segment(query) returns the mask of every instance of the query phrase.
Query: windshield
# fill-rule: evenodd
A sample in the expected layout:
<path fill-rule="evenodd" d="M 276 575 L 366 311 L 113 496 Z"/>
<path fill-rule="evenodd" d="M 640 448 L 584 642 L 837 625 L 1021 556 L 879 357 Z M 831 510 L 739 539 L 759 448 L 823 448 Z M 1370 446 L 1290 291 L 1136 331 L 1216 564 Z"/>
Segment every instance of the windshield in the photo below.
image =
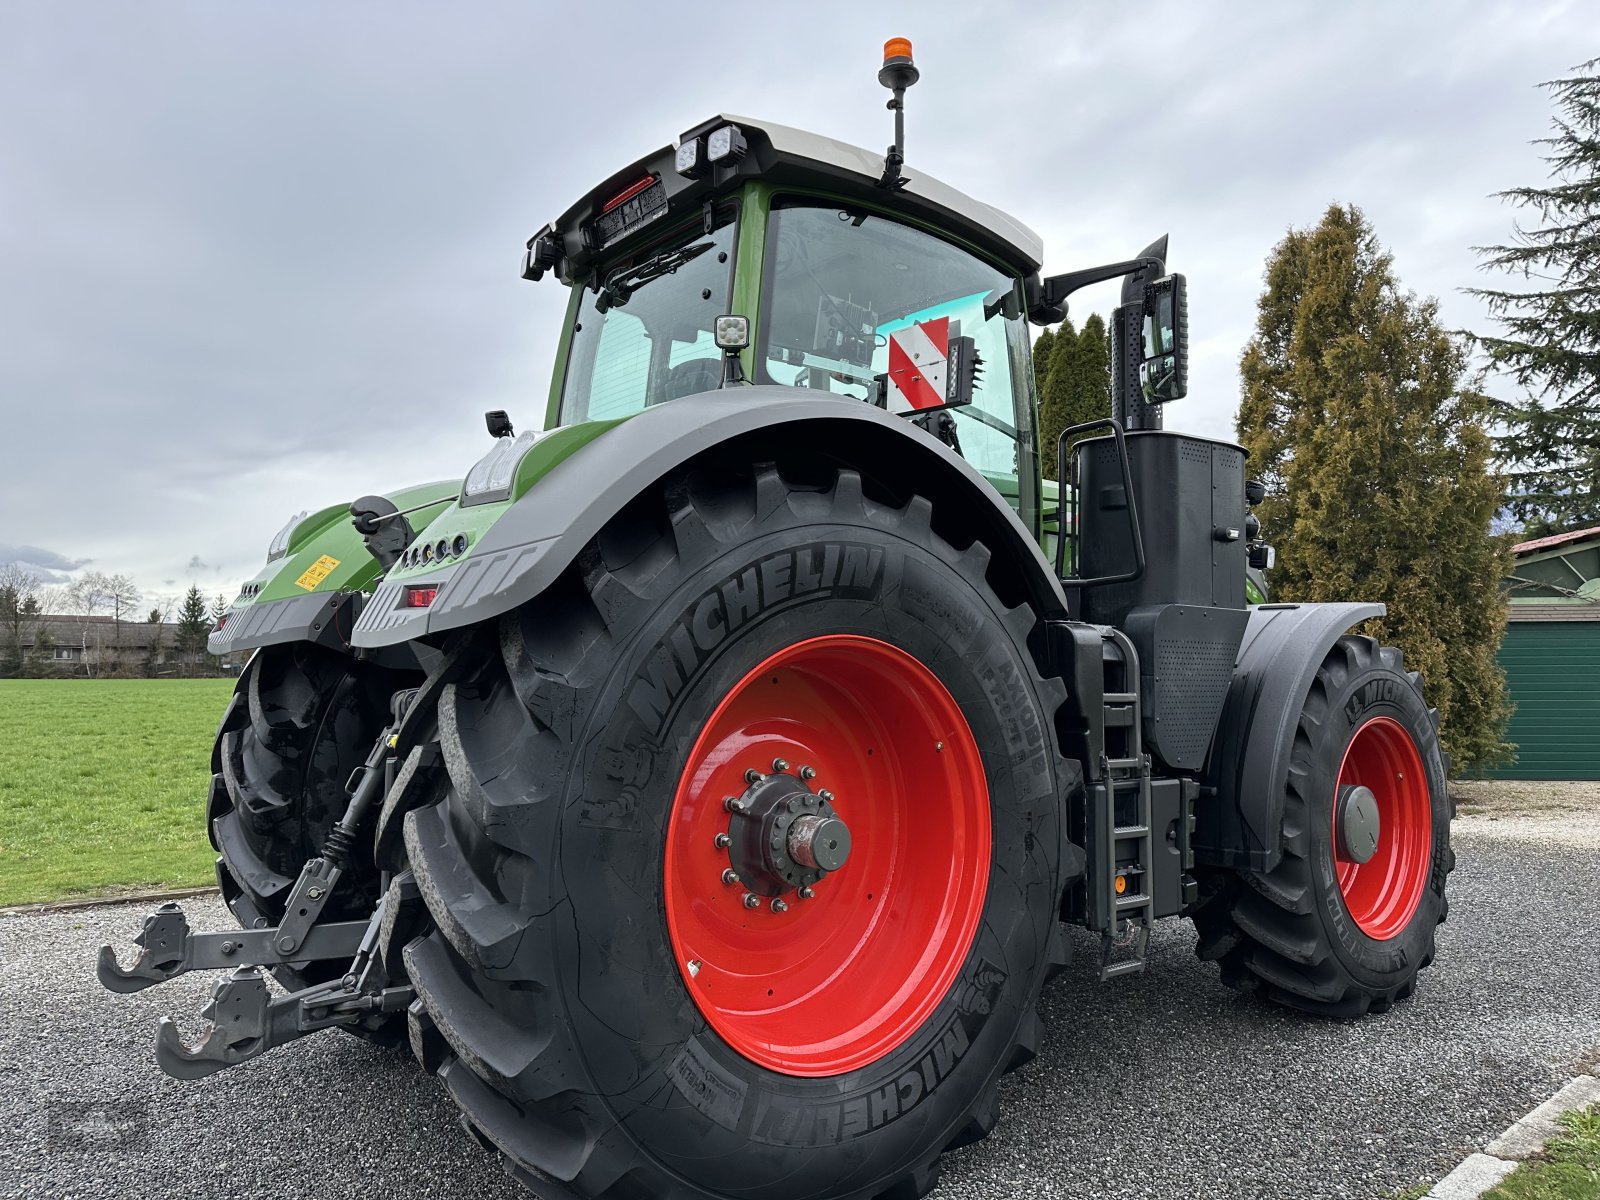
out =
<path fill-rule="evenodd" d="M 577 310 L 561 404 L 561 424 L 623 417 L 649 406 L 719 386 L 722 356 L 713 341 L 713 319 L 728 312 L 735 225 L 733 208 L 728 207 L 710 235 L 700 225 L 678 232 L 628 257 L 608 262 L 596 275 L 599 288 L 587 287 Z"/>
<path fill-rule="evenodd" d="M 1018 421 L 1013 380 L 1025 377 L 1027 344 L 1016 280 L 967 252 L 929 234 L 883 217 L 833 204 L 795 200 L 776 206 L 768 223 L 766 282 L 758 362 L 763 381 L 821 390 L 865 400 L 877 395 L 877 379 L 889 370 L 891 337 L 917 325 L 948 323 L 948 330 L 972 337 L 983 368 L 970 406 L 954 408 L 962 455 L 991 477 L 1014 481 L 1018 473 Z"/>

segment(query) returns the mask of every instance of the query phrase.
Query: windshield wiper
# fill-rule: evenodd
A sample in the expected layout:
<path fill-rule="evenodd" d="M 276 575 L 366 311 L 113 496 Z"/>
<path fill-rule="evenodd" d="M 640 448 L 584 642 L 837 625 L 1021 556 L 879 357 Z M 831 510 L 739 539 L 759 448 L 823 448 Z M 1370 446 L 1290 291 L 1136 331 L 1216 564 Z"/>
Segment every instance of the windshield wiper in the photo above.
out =
<path fill-rule="evenodd" d="M 646 283 L 676 270 L 713 247 L 713 240 L 660 253 L 632 267 L 618 269 L 608 276 L 596 299 L 596 311 L 603 313 L 612 307 L 623 307 L 635 292 Z"/>

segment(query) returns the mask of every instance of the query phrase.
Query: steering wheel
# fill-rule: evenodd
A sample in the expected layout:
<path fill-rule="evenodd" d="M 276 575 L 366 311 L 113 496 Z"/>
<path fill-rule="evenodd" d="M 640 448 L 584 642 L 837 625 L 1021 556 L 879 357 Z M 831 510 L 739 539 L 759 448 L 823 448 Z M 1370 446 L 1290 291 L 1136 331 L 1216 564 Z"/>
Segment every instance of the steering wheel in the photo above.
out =
<path fill-rule="evenodd" d="M 722 383 L 722 364 L 718 359 L 700 358 L 681 363 L 669 370 L 663 388 L 662 403 L 685 396 L 717 389 Z"/>

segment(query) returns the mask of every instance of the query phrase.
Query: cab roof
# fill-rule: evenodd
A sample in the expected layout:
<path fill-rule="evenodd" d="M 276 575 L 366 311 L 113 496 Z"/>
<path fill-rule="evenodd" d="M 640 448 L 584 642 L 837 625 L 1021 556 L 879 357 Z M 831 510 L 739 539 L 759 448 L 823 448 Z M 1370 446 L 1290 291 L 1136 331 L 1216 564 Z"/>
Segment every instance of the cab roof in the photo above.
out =
<path fill-rule="evenodd" d="M 900 186 L 883 187 L 884 155 L 829 137 L 757 118 L 723 112 L 685 132 L 677 141 L 637 160 L 593 189 L 537 236 L 553 236 L 567 261 L 563 276 L 576 276 L 602 249 L 593 233 L 594 221 L 611 201 L 647 176 L 656 176 L 665 187 L 668 209 L 682 213 L 755 177 L 780 185 L 822 188 L 867 203 L 873 203 L 925 220 L 979 247 L 1025 277 L 1038 272 L 1043 263 L 1043 244 L 1038 234 L 1009 214 L 975 199 L 918 169 L 912 159 L 902 168 Z M 675 150 L 685 141 L 729 124 L 738 127 L 749 147 L 739 160 L 710 168 L 698 178 L 686 178 L 675 171 Z M 631 234 L 613 239 L 613 245 L 629 241 Z"/>

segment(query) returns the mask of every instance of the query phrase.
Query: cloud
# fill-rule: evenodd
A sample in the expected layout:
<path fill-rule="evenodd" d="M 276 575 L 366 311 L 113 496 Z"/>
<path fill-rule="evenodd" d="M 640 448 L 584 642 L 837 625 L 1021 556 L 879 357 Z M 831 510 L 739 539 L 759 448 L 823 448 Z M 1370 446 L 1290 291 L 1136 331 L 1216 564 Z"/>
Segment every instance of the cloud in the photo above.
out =
<path fill-rule="evenodd" d="M 73 571 L 93 561 L 88 558 L 73 559 L 61 554 L 35 546 L 0 544 L 0 564 L 14 563 L 37 569 Z"/>
<path fill-rule="evenodd" d="M 497 0 L 450 11 L 421 0 L 393 0 L 376 22 L 366 6 L 98 5 L 89 24 L 65 5 L 12 6 L 0 50 L 0 175 L 7 183 L 0 223 L 0 416 L 12 447 L 0 485 L 7 538 L 75 548 L 102 569 L 147 581 L 205 573 L 219 587 L 248 578 L 288 515 L 404 484 L 460 475 L 482 451 L 482 411 L 502 407 L 524 428 L 540 423 L 566 295 L 554 281 L 521 283 L 515 265 L 525 237 L 615 170 L 718 110 L 744 111 L 880 149 L 892 131 L 875 76 L 877 44 L 856 3 L 758 6 L 741 24 L 750 46 L 784 46 L 783 55 L 719 56 L 676 8 L 619 1 L 604 52 L 604 78 L 647 82 L 596 97 L 594 56 L 527 56 L 550 35 L 540 6 Z M 1534 85 L 1564 72 L 1593 37 L 1588 5 L 1462 0 L 1443 21 L 1433 5 L 1321 5 L 977 6 L 932 0 L 902 13 L 924 75 L 907 100 L 908 171 L 931 173 L 1038 228 L 1053 272 L 1124 258 L 1169 229 L 1173 268 L 1188 274 L 1197 356 L 1189 398 L 1167 411 L 1169 427 L 1228 437 L 1238 396 L 1237 355 L 1251 331 L 1264 258 L 1287 227 L 1312 224 L 1334 198 L 1361 204 L 1392 251 L 1402 284 L 1440 298 L 1447 325 L 1483 328 L 1482 308 L 1457 290 L 1482 280 L 1468 246 L 1505 240 L 1513 216 L 1488 193 L 1544 177 L 1532 139 L 1548 128 L 1548 100 Z M 1115 304 L 1116 284 L 1074 296 L 1074 319 Z M 684 47 L 693 69 L 663 69 L 661 46 Z"/>
<path fill-rule="evenodd" d="M 0 566 L 16 565 L 32 574 L 43 584 L 64 584 L 73 581 L 70 573 L 84 566 L 93 560 L 89 558 L 72 558 L 36 546 L 0 544 Z"/>

